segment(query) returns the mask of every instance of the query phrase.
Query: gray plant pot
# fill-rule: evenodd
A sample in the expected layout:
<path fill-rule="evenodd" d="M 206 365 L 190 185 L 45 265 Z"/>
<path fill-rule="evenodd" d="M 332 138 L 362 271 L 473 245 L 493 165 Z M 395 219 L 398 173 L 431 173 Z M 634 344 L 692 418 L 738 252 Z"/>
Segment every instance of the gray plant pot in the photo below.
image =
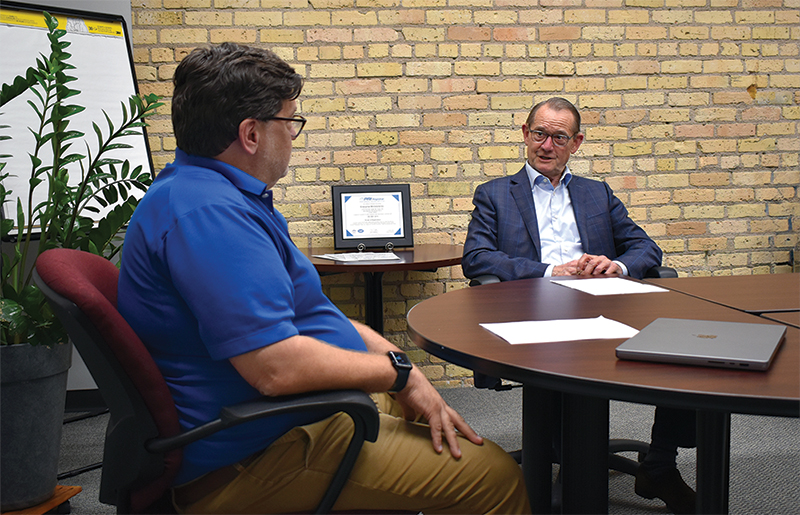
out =
<path fill-rule="evenodd" d="M 67 377 L 72 355 L 72 343 L 61 345 L 48 346 L 14 345 L 0 346 L 0 474 L 0 508 L 3 512 L 22 509 L 42 503 L 52 496 L 57 485 L 58 463 L 67 385 Z"/>

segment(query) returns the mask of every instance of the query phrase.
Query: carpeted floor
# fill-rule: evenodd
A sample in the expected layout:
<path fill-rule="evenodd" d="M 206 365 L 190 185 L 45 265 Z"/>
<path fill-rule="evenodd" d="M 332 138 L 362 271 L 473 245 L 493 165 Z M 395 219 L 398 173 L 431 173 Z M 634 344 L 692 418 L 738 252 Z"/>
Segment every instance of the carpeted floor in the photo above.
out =
<path fill-rule="evenodd" d="M 729 509 L 731 514 L 764 514 L 789 515 L 800 514 L 800 420 L 757 416 L 733 415 L 731 425 L 731 472 Z M 519 449 L 521 444 L 521 388 L 500 392 L 463 388 L 441 390 L 443 397 L 484 437 L 493 440 L 507 450 Z M 108 414 L 64 425 L 59 473 L 63 473 L 102 461 L 103 441 Z M 654 514 L 667 513 L 662 502 L 640 498 L 633 491 L 633 477 L 612 471 L 609 475 L 609 514 Z M 610 432 L 611 438 L 627 438 L 649 441 L 649 433 L 653 418 L 653 406 L 611 402 Z M 70 501 L 71 513 L 78 515 L 99 515 L 116 513 L 115 507 L 98 503 L 98 492 L 101 470 L 94 470 L 60 480 L 59 484 L 81 486 L 84 490 Z M 679 467 L 687 483 L 694 486 L 694 450 L 680 450 Z"/>

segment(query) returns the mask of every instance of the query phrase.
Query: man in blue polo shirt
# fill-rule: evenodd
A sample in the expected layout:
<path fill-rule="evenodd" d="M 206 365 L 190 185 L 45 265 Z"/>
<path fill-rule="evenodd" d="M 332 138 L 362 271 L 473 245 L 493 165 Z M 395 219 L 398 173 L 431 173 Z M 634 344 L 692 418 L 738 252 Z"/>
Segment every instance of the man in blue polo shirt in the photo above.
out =
<path fill-rule="evenodd" d="M 184 430 L 216 417 L 221 407 L 265 395 L 281 395 L 328 389 L 359 389 L 372 393 L 381 412 L 379 441 L 365 445 L 334 510 L 399 510 L 430 513 L 524 513 L 530 510 L 519 466 L 494 443 L 482 440 L 440 396 L 417 367 L 405 368 L 393 358 L 402 351 L 366 326 L 347 319 L 322 292 L 318 273 L 291 241 L 284 217 L 273 207 L 272 187 L 287 171 L 293 143 L 306 121 L 295 113 L 303 79 L 269 50 L 227 44 L 193 51 L 175 71 L 172 116 L 178 148 L 175 159 L 159 175 L 137 208 L 126 235 L 119 285 L 119 309 L 149 349 L 169 385 Z M 320 420 L 298 415 L 247 423 L 187 446 L 174 490 L 176 509 L 192 513 L 278 513 L 308 511 L 320 497 L 353 431 L 347 417 L 341 414 Z"/>

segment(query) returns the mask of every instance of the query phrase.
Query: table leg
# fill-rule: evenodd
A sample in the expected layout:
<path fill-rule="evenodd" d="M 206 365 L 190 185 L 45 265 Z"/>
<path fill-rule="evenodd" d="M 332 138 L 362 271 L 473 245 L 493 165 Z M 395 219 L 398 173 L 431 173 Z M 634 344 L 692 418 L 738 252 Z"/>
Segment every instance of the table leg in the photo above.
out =
<path fill-rule="evenodd" d="M 383 334 L 384 327 L 382 282 L 383 272 L 364 272 L 365 284 L 365 323 L 380 334 Z"/>
<path fill-rule="evenodd" d="M 608 513 L 608 467 L 609 403 L 608 399 L 564 393 L 562 404 L 562 462 L 561 466 L 562 488 L 562 512 L 587 514 Z"/>
<path fill-rule="evenodd" d="M 522 466 L 533 513 L 551 513 L 552 463 L 552 447 L 553 443 L 552 420 L 548 414 L 553 413 L 555 401 L 561 397 L 556 392 L 526 385 L 523 387 L 522 424 L 523 440 L 522 451 Z"/>
<path fill-rule="evenodd" d="M 730 431 L 730 412 L 699 410 L 697 416 L 697 513 L 728 514 L 729 487 Z"/>

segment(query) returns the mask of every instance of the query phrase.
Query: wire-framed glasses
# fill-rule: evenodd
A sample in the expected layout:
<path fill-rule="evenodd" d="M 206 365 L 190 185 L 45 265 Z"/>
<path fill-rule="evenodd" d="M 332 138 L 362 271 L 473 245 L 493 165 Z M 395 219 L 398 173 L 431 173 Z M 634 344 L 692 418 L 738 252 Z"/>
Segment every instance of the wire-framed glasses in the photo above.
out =
<path fill-rule="evenodd" d="M 292 139 L 296 139 L 298 137 L 307 121 L 304 117 L 298 115 L 294 117 L 289 118 L 285 117 L 270 117 L 264 121 L 273 120 L 277 120 L 290 122 L 290 128 L 293 134 Z"/>
<path fill-rule="evenodd" d="M 576 135 L 569 136 L 562 134 L 550 134 L 540 130 L 530 130 L 530 133 L 533 140 L 538 143 L 544 143 L 548 137 L 552 139 L 553 144 L 558 147 L 563 147 Z"/>

